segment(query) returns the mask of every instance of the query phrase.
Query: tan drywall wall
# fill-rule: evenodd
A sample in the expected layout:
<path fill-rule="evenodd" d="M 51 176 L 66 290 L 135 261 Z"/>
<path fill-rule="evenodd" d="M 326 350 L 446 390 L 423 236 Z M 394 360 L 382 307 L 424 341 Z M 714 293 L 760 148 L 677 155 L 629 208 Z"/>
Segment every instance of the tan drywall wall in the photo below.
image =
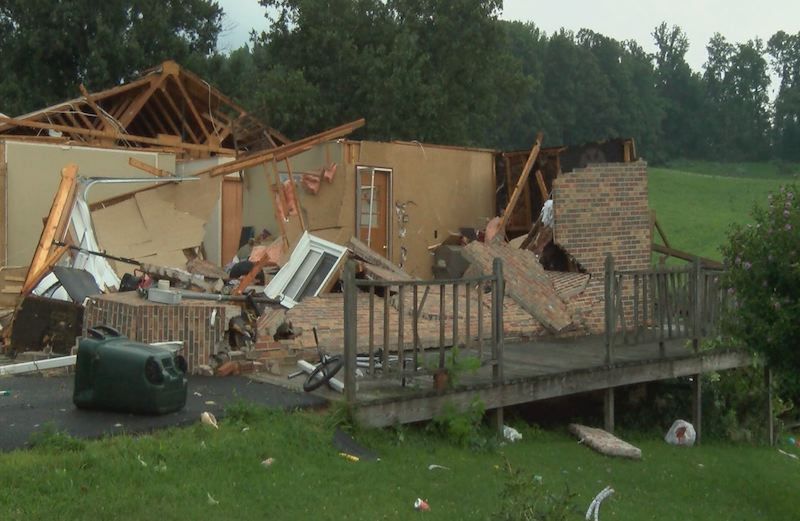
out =
<path fill-rule="evenodd" d="M 318 146 L 290 159 L 289 163 L 298 185 L 297 191 L 307 226 L 311 231 L 339 227 L 339 215 L 346 183 L 338 178 L 344 172 L 343 163 L 343 144 L 333 142 Z M 272 163 L 265 169 L 261 166 L 245 169 L 243 177 L 243 226 L 253 226 L 258 230 L 266 228 L 276 236 L 280 233 L 280 227 L 274 217 L 274 197 L 270 187 L 273 177 Z M 323 166 L 331 163 L 337 163 L 337 173 L 333 183 L 322 182 L 318 195 L 308 195 L 299 183 L 303 172 L 320 173 Z M 279 174 L 287 175 L 288 171 L 286 161 L 276 163 Z"/>
<path fill-rule="evenodd" d="M 432 259 L 427 247 L 443 240 L 450 231 L 457 232 L 460 227 L 483 227 L 488 219 L 492 217 L 494 192 L 493 171 L 493 158 L 490 152 L 411 144 L 383 143 L 362 141 L 355 165 L 392 168 L 391 247 L 391 261 L 400 264 L 402 247 L 407 253 L 403 268 L 411 274 L 423 278 L 430 278 Z M 405 237 L 400 237 L 401 224 L 395 209 L 395 203 L 406 203 L 407 223 Z M 351 166 L 348 172 L 354 194 L 355 166 Z M 350 220 L 355 221 L 352 212 Z"/>
<path fill-rule="evenodd" d="M 6 213 L 7 225 L 7 265 L 27 265 L 30 261 L 42 231 L 43 219 L 47 216 L 60 181 L 60 170 L 70 162 L 79 166 L 78 175 L 84 177 L 132 177 L 153 178 L 150 174 L 130 166 L 128 162 L 131 157 L 169 172 L 175 172 L 175 159 L 173 154 L 122 150 L 115 150 L 47 144 L 15 142 L 10 140 L 6 143 L 7 179 Z M 128 184 L 108 186 L 94 186 L 89 193 L 90 203 L 126 193 L 147 185 Z"/>
<path fill-rule="evenodd" d="M 217 178 L 219 182 L 212 184 L 200 181 L 203 185 L 203 197 L 215 196 L 217 201 L 207 220 L 205 227 L 205 234 L 203 240 L 203 248 L 207 260 L 222 266 L 228 261 L 221 258 L 221 178 Z M 223 164 L 234 159 L 230 157 L 217 156 L 217 157 L 182 162 L 177 165 L 177 174 L 181 176 L 187 176 L 211 167 Z M 198 183 L 194 181 L 190 183 Z"/>
<path fill-rule="evenodd" d="M 402 248 L 406 251 L 404 267 L 409 273 L 422 278 L 431 278 L 431 255 L 427 247 L 443 240 L 450 231 L 457 232 L 460 227 L 483 227 L 488 219 L 492 217 L 494 192 L 492 152 L 409 144 L 369 142 L 364 141 L 321 145 L 291 160 L 292 169 L 296 173 L 304 170 L 318 171 L 328 159 L 338 164 L 333 184 L 323 181 L 318 195 L 307 194 L 301 187 L 298 191 L 308 230 L 326 239 L 342 243 L 355 234 L 356 167 L 364 166 L 392 169 L 392 192 L 390 208 L 391 261 L 400 264 Z M 245 171 L 244 224 L 259 227 L 265 226 L 276 234 L 280 231 L 274 219 L 273 199 L 262 167 Z M 408 223 L 400 223 L 394 203 L 406 203 Z M 405 237 L 400 237 L 401 226 L 405 226 Z M 279 164 L 279 171 L 286 172 L 285 164 Z"/>

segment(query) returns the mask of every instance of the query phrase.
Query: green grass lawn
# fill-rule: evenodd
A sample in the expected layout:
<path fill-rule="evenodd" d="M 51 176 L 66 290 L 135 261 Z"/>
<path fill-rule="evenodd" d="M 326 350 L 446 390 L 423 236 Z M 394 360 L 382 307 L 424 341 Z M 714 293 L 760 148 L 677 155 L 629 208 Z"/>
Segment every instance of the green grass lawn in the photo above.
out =
<path fill-rule="evenodd" d="M 754 203 L 766 204 L 768 194 L 788 182 L 797 182 L 797 177 L 791 173 L 800 168 L 776 165 L 771 163 L 755 164 L 740 163 L 730 164 L 699 162 L 681 162 L 666 168 L 649 168 L 649 191 L 650 207 L 656 211 L 657 217 L 672 247 L 705 257 L 721 260 L 719 247 L 727 241 L 727 231 L 732 223 L 747 223 Z"/>
<path fill-rule="evenodd" d="M 489 519 L 499 506 L 506 459 L 532 481 L 536 475 L 550 492 L 561 492 L 566 484 L 574 494 L 575 520 L 580 520 L 594 495 L 609 484 L 617 493 L 602 505 L 602 520 L 708 520 L 797 519 L 797 480 L 800 473 L 800 462 L 779 454 L 776 448 L 710 444 L 690 449 L 674 448 L 655 438 L 634 440 L 644 453 L 643 461 L 618 460 L 598 455 L 565 434 L 522 428 L 522 442 L 479 452 L 461 448 L 420 429 L 387 430 L 356 433 L 359 441 L 379 453 L 380 462 L 352 462 L 340 456 L 330 443 L 333 429 L 328 415 L 271 412 L 245 421 L 223 421 L 218 432 L 200 425 L 138 437 L 121 436 L 64 448 L 44 447 L 0 455 L 0 516 L 3 520 L 70 519 L 182 520 L 411 519 L 418 515 L 430 519 Z M 424 514 L 414 512 L 412 505 L 417 496 L 427 499 L 432 510 Z M 450 470 L 427 470 L 430 463 L 447 466 Z M 275 459 L 269 468 L 260 464 L 267 456 Z"/>

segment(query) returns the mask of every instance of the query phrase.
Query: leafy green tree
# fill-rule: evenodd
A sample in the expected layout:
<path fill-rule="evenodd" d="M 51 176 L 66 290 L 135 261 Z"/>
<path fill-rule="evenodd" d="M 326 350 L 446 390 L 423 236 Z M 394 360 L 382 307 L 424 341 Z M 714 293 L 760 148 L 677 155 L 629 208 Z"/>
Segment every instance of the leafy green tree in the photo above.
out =
<path fill-rule="evenodd" d="M 128 79 L 166 59 L 172 58 L 184 64 L 202 65 L 204 59 L 213 54 L 221 27 L 222 10 L 214 0 L 105 0 L 101 2 L 90 0 L 5 0 L 0 5 L 0 85 L 1 112 L 12 114 L 22 113 L 78 95 L 76 85 L 83 82 L 90 89 L 106 88 Z"/>
<path fill-rule="evenodd" d="M 686 35 L 678 26 L 668 27 L 665 22 L 654 29 L 653 35 L 657 48 L 654 58 L 656 66 L 656 87 L 659 97 L 663 100 L 664 118 L 662 129 L 664 146 L 656 160 L 661 160 L 679 157 L 704 157 L 704 129 L 705 123 L 702 118 L 704 103 L 702 79 L 699 74 L 692 71 L 685 59 L 690 44 Z"/>
<path fill-rule="evenodd" d="M 767 51 L 771 58 L 772 65 L 774 70 L 780 78 L 780 85 L 774 104 L 774 117 L 773 122 L 774 140 L 777 156 L 785 160 L 800 161 L 800 32 L 792 35 L 779 31 L 768 40 Z"/>
<path fill-rule="evenodd" d="M 797 342 L 800 337 L 800 210 L 798 185 L 789 185 L 770 195 L 767 207 L 755 206 L 752 215 L 755 224 L 745 226 L 735 225 L 729 235 L 729 244 L 722 249 L 728 271 L 726 277 L 733 309 L 724 323 L 728 332 L 762 355 L 767 363 L 779 372 L 792 395 L 797 397 L 800 392 L 800 347 Z"/>

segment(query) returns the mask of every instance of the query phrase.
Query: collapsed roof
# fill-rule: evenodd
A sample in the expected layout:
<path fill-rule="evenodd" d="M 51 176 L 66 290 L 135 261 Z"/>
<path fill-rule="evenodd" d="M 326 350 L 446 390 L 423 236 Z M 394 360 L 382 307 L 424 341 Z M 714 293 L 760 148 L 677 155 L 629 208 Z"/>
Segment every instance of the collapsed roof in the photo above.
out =
<path fill-rule="evenodd" d="M 135 148 L 155 148 L 171 150 L 182 156 L 205 157 L 216 155 L 235 156 L 238 151 L 251 151 L 269 148 L 288 142 L 285 137 L 246 112 L 243 108 L 201 78 L 182 68 L 175 61 L 165 61 L 160 65 L 143 73 L 141 77 L 128 83 L 91 94 L 81 85 L 82 96 L 14 118 L 0 115 L 0 136 L 16 136 L 20 139 L 61 142 L 98 146 L 125 146 Z"/>

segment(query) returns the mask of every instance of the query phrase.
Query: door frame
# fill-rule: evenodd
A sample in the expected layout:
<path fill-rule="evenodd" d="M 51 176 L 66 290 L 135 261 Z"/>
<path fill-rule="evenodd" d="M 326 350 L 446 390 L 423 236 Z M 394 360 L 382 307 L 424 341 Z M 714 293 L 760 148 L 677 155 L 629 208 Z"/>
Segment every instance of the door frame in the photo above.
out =
<path fill-rule="evenodd" d="M 354 234 L 356 238 L 360 238 L 360 211 L 361 199 L 360 197 L 361 183 L 360 169 L 369 169 L 386 173 L 388 187 L 386 197 L 387 201 L 386 222 L 386 237 L 387 245 L 385 258 L 392 262 L 393 250 L 393 229 L 392 225 L 393 199 L 393 169 L 388 167 L 376 166 L 364 164 L 356 164 L 355 167 L 355 197 L 354 220 Z"/>

